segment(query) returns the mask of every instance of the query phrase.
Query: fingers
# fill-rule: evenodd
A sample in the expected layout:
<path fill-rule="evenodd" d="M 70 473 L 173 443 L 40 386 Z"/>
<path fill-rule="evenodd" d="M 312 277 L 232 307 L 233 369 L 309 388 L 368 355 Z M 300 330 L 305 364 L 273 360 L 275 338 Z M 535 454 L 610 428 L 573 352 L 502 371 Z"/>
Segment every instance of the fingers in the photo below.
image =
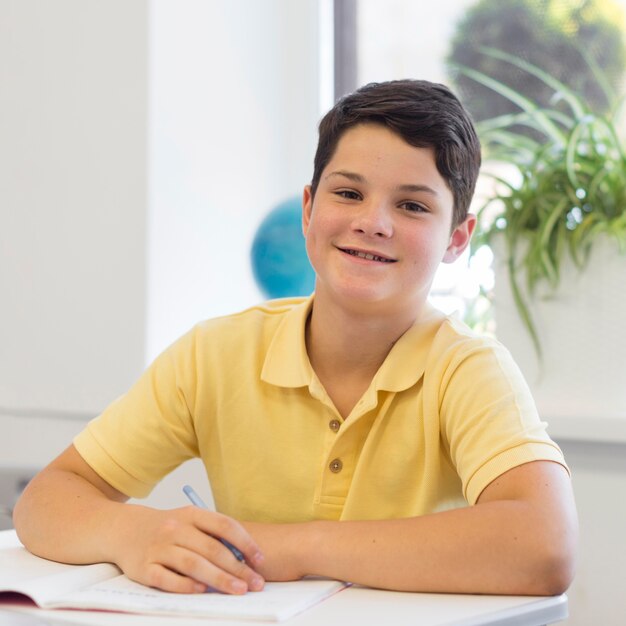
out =
<path fill-rule="evenodd" d="M 206 591 L 206 585 L 199 582 L 193 579 L 182 575 L 160 564 L 153 563 L 146 569 L 144 577 L 137 577 L 137 582 L 165 591 L 177 593 L 201 593 Z"/>
<path fill-rule="evenodd" d="M 176 570 L 217 589 L 230 593 L 239 593 L 239 588 L 233 585 L 233 578 L 245 584 L 244 590 L 258 591 L 262 589 L 265 581 L 251 566 L 256 567 L 262 561 L 262 557 L 254 542 L 250 545 L 248 532 L 237 533 L 239 524 L 233 520 L 224 516 L 220 516 L 217 524 L 210 523 L 211 531 L 215 536 L 203 530 L 188 534 L 185 538 L 179 538 L 177 543 L 185 552 L 176 552 L 176 561 L 172 566 Z M 243 537 L 246 552 L 242 551 L 246 557 L 251 563 L 239 561 L 229 548 L 216 538 L 224 538 L 225 533 L 229 534 L 229 541 L 234 545 L 237 540 L 232 537 Z M 231 575 L 224 578 L 219 572 Z M 241 546 L 243 539 L 238 539 Z M 234 527 L 235 532 L 231 533 Z"/>
<path fill-rule="evenodd" d="M 219 557 L 210 560 L 193 551 L 173 545 L 162 557 L 160 567 L 153 568 L 150 573 L 151 579 L 151 585 L 170 591 L 178 591 L 186 593 L 203 592 L 209 587 L 223 593 L 240 595 L 250 591 L 262 589 L 264 582 L 260 576 L 243 563 L 237 561 L 233 572 L 223 568 Z"/>
<path fill-rule="evenodd" d="M 205 533 L 225 540 L 242 552 L 247 563 L 253 567 L 259 566 L 263 561 L 263 556 L 258 545 L 242 525 L 235 520 L 227 516 L 217 513 L 210 512 L 194 507 L 188 507 L 190 513 L 194 518 L 194 525 Z"/>

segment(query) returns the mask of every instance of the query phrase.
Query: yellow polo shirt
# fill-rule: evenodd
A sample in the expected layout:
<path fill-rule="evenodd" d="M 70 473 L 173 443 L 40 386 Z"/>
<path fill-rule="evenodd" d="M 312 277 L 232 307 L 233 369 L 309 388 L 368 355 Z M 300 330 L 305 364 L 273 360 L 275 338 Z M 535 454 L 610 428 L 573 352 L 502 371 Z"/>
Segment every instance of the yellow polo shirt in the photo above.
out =
<path fill-rule="evenodd" d="M 504 471 L 533 460 L 549 460 L 564 464 L 562 453 L 546 434 L 527 386 L 507 351 L 498 342 L 477 336 L 460 323 L 433 309 L 398 340 L 347 420 L 342 419 L 312 369 L 305 348 L 304 329 L 313 298 L 275 300 L 232 315 L 200 323 L 158 357 L 128 393 L 114 403 L 73 440 L 81 456 L 103 479 L 128 496 L 145 497 L 159 480 L 185 460 L 199 456 L 204 462 L 218 511 L 242 520 L 290 522 L 318 519 L 378 519 L 414 516 L 475 502 L 483 489 Z"/>

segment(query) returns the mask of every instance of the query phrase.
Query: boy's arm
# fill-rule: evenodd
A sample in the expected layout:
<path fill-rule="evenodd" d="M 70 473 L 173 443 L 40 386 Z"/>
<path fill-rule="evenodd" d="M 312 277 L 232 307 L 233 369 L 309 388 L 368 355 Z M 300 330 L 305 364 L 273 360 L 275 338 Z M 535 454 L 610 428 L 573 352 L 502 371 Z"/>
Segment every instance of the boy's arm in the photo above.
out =
<path fill-rule="evenodd" d="M 49 559 L 70 563 L 114 562 L 130 577 L 142 583 L 169 591 L 196 592 L 205 591 L 207 585 L 228 593 L 243 593 L 248 589 L 259 590 L 263 585 L 263 579 L 247 565 L 236 560 L 229 550 L 213 537 L 225 538 L 239 548 L 254 568 L 261 560 L 258 546 L 239 523 L 225 516 L 192 506 L 164 511 L 126 503 L 128 497 L 107 483 L 87 464 L 74 447 L 71 446 L 31 481 L 16 505 L 14 522 L 20 540 L 31 552 Z"/>
<path fill-rule="evenodd" d="M 259 571 L 269 580 L 292 579 L 307 574 L 321 575 L 376 587 L 404 591 L 537 595 L 555 595 L 567 589 L 573 577 L 578 528 L 575 508 L 569 477 L 564 467 L 550 461 L 535 461 L 510 470 L 486 487 L 475 506 L 406 519 L 377 521 L 316 522 L 287 525 L 245 524 L 266 555 L 266 561 Z"/>

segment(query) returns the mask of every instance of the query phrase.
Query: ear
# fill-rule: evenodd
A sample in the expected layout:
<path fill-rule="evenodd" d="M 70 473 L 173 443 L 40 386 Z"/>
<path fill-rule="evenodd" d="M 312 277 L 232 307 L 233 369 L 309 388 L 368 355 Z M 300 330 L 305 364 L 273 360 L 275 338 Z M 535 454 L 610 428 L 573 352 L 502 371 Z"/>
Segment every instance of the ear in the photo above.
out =
<path fill-rule="evenodd" d="M 454 229 L 450 237 L 449 245 L 442 260 L 445 263 L 452 263 L 458 259 L 470 243 L 471 237 L 476 225 L 477 220 L 475 214 L 468 214 L 465 220 Z"/>
<path fill-rule="evenodd" d="M 312 205 L 313 199 L 312 194 L 311 185 L 306 185 L 303 190 L 302 211 L 302 227 L 303 235 L 306 237 L 310 221 L 312 209 Z"/>

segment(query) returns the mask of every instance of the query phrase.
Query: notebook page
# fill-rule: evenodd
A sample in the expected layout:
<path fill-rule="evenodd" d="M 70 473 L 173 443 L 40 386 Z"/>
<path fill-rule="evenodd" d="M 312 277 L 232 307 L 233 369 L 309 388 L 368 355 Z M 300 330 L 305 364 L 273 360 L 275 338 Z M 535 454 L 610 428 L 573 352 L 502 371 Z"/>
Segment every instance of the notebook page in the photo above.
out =
<path fill-rule="evenodd" d="M 26 594 L 41 607 L 49 606 L 56 598 L 78 589 L 120 575 L 120 570 L 115 566 L 108 563 L 102 563 L 90 565 L 69 565 L 43 559 L 32 554 L 22 547 L 0 549 L 0 592 L 8 591 Z"/>
<path fill-rule="evenodd" d="M 170 593 L 147 587 L 130 580 L 123 575 L 61 597 L 54 605 L 60 607 L 104 609 L 147 614 L 162 614 L 249 619 L 272 621 L 283 620 L 304 610 L 344 588 L 345 584 L 337 581 L 313 579 L 282 583 L 266 583 L 264 590 L 260 592 L 250 592 L 242 596 L 227 595 L 216 592 L 210 592 L 199 594 L 182 594 Z"/>

